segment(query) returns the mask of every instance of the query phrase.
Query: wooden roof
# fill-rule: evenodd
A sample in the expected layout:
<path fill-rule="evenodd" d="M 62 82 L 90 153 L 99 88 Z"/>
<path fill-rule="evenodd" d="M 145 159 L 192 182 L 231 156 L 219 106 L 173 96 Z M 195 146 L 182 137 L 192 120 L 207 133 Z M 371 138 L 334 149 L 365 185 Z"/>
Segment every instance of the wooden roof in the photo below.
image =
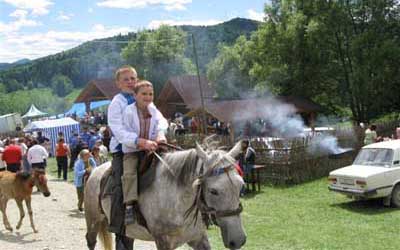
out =
<path fill-rule="evenodd" d="M 180 106 L 184 105 L 184 108 L 189 109 L 194 109 L 201 106 L 200 91 L 198 77 L 194 75 L 186 75 L 180 76 L 172 77 L 167 81 L 159 95 L 156 101 L 156 105 L 165 116 L 168 117 L 172 115 L 172 113 L 176 112 L 176 106 Z M 207 102 L 212 101 L 212 99 L 215 94 L 214 90 L 210 87 L 208 81 L 205 76 L 201 76 L 200 78 L 204 100 Z"/>
<path fill-rule="evenodd" d="M 322 110 L 321 106 L 305 98 L 292 96 L 282 97 L 266 97 L 249 99 L 233 100 L 214 100 L 215 92 L 209 84 L 205 76 L 201 76 L 201 84 L 203 92 L 205 108 L 206 112 L 220 120 L 225 122 L 241 120 L 251 120 L 259 118 L 265 118 L 265 116 L 273 116 L 274 112 L 283 112 L 289 108 L 291 113 L 306 113 L 304 114 L 316 113 Z M 182 108 L 187 112 L 191 111 L 188 115 L 192 115 L 201 111 L 201 104 L 198 80 L 197 76 L 190 75 L 174 77 L 169 79 L 163 88 L 155 104 L 166 117 L 171 117 L 176 112 L 181 112 Z"/>
<path fill-rule="evenodd" d="M 92 101 L 107 100 L 112 100 L 112 99 L 119 91 L 113 79 L 94 79 L 96 80 L 91 80 L 87 85 L 81 92 L 74 102 L 75 103 L 87 103 Z"/>

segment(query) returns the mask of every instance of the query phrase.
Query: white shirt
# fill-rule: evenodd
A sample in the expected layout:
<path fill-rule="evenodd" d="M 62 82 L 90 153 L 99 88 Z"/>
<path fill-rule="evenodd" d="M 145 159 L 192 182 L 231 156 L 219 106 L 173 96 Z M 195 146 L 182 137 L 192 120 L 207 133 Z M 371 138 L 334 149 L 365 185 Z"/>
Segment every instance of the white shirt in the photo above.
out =
<path fill-rule="evenodd" d="M 21 147 L 22 155 L 25 155 L 27 152 L 28 148 L 25 143 L 19 143 L 18 145 Z"/>
<path fill-rule="evenodd" d="M 137 139 L 140 134 L 140 125 L 136 103 L 134 103 L 126 107 L 123 114 L 123 122 L 124 130 L 129 132 L 130 137 L 125 138 L 122 142 L 122 149 L 124 153 L 133 152 L 138 151 L 136 143 Z M 149 140 L 155 140 L 159 137 L 164 136 L 163 123 L 164 118 L 157 108 L 153 105 L 149 105 L 148 110 L 151 115 L 149 131 Z"/>
<path fill-rule="evenodd" d="M 4 169 L 6 167 L 5 162 L 1 160 L 2 159 L 2 155 L 4 151 L 4 148 L 2 147 L 0 147 L 0 165 L 0 169 Z"/>
<path fill-rule="evenodd" d="M 100 151 L 100 155 L 101 153 L 104 157 L 108 157 L 108 150 L 106 146 L 102 145 L 99 146 Z"/>
<path fill-rule="evenodd" d="M 31 164 L 36 163 L 43 163 L 44 161 L 44 159 L 48 158 L 48 153 L 44 147 L 40 145 L 36 144 L 38 145 L 35 145 L 30 148 L 29 149 L 27 155 L 28 162 Z"/>
<path fill-rule="evenodd" d="M 123 124 L 123 113 L 125 109 L 128 105 L 126 98 L 120 93 L 113 97 L 113 99 L 110 104 L 108 108 L 108 125 L 112 132 L 112 137 L 110 143 L 110 152 L 113 153 L 118 152 L 117 148 L 119 144 L 136 137 L 136 135 L 131 132 L 125 130 Z M 161 116 L 164 120 L 161 120 L 161 126 L 163 130 L 167 130 L 168 126 L 168 122 L 157 109 L 158 113 L 157 116 Z M 155 107 L 153 103 L 149 106 Z"/>

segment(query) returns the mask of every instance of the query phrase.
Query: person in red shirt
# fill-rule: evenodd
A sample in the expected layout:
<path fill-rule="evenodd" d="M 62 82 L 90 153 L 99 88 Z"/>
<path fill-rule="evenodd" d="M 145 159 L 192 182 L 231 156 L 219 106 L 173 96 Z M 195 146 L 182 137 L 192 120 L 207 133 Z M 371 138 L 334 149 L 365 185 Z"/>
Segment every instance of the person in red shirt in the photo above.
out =
<path fill-rule="evenodd" d="M 66 181 L 67 181 L 68 164 L 68 157 L 70 157 L 70 150 L 67 144 L 65 143 L 64 138 L 60 137 L 56 146 L 56 158 L 58 169 L 58 179 L 62 178 L 61 177 L 61 171 L 63 174 L 63 180 Z"/>
<path fill-rule="evenodd" d="M 5 148 L 2 157 L 2 159 L 6 164 L 7 171 L 13 172 L 15 173 L 21 169 L 22 153 L 20 146 L 16 145 L 16 141 L 15 140 L 11 140 L 10 145 Z"/>

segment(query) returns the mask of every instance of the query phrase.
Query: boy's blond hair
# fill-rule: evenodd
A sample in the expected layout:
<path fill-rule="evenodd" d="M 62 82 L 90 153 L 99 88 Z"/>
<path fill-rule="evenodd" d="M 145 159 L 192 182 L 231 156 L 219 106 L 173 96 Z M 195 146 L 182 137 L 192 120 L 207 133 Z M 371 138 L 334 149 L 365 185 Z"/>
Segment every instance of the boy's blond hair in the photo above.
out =
<path fill-rule="evenodd" d="M 137 94 L 141 88 L 146 87 L 150 87 L 154 89 L 153 86 L 153 85 L 150 81 L 144 80 L 140 80 L 140 81 L 136 83 L 135 87 L 134 92 Z"/>
<path fill-rule="evenodd" d="M 131 67 L 133 66 L 127 65 L 125 65 L 121 67 L 116 70 L 115 75 L 115 80 L 118 81 L 121 74 L 125 72 L 129 71 L 133 72 L 137 77 L 137 73 L 135 69 L 135 68 Z"/>

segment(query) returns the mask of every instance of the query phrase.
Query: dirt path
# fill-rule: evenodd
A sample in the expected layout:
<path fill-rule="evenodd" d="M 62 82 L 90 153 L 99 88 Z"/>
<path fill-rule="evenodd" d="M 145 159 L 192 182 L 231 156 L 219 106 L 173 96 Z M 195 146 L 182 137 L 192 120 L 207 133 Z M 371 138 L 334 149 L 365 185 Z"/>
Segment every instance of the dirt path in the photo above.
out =
<path fill-rule="evenodd" d="M 61 249 L 72 250 L 87 250 L 85 238 L 86 228 L 84 214 L 77 210 L 77 200 L 75 187 L 70 183 L 62 182 L 52 179 L 49 182 L 49 187 L 51 192 L 51 196 L 46 198 L 41 193 L 34 193 L 32 199 L 32 204 L 34 215 L 34 221 L 39 233 L 34 234 L 30 226 L 28 215 L 25 218 L 22 227 L 17 232 L 15 229 L 19 216 L 19 212 L 14 200 L 9 200 L 7 211 L 10 222 L 14 229 L 14 232 L 7 231 L 4 227 L 2 221 L 0 221 L 0 250 L 57 250 Z M 148 250 L 156 250 L 155 245 L 152 243 L 135 241 L 135 249 Z M 96 249 L 100 249 L 99 245 Z"/>

